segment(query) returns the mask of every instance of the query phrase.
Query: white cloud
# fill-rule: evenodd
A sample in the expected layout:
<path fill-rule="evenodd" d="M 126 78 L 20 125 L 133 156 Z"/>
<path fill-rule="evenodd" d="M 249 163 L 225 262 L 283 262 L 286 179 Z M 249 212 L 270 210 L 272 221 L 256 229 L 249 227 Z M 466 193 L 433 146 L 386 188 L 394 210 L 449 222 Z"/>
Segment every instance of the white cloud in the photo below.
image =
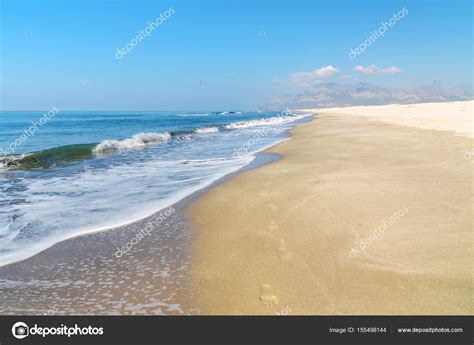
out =
<path fill-rule="evenodd" d="M 397 66 L 392 66 L 384 68 L 378 68 L 378 67 L 374 65 L 370 65 L 366 67 L 362 66 L 363 65 L 359 65 L 355 67 L 354 67 L 353 71 L 363 74 L 397 74 L 401 72 L 400 68 L 396 67 Z"/>
<path fill-rule="evenodd" d="M 277 78 L 276 78 L 272 80 L 272 84 L 277 85 L 283 85 L 284 83 L 280 80 Z"/>
<path fill-rule="evenodd" d="M 290 75 L 290 82 L 298 86 L 310 86 L 315 83 L 321 78 L 325 78 L 335 74 L 339 72 L 339 68 L 329 65 L 310 72 L 297 72 Z"/>

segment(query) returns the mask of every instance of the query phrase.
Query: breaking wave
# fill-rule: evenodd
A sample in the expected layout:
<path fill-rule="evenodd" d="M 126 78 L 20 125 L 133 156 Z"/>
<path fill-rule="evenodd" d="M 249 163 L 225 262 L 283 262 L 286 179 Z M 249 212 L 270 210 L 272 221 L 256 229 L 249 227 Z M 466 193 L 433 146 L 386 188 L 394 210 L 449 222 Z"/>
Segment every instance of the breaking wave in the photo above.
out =
<path fill-rule="evenodd" d="M 96 146 L 92 151 L 94 153 L 104 153 L 112 151 L 120 151 L 151 144 L 164 141 L 171 139 L 171 135 L 167 132 L 159 133 L 146 133 L 142 132 L 134 135 L 130 138 L 121 140 L 105 140 Z"/>

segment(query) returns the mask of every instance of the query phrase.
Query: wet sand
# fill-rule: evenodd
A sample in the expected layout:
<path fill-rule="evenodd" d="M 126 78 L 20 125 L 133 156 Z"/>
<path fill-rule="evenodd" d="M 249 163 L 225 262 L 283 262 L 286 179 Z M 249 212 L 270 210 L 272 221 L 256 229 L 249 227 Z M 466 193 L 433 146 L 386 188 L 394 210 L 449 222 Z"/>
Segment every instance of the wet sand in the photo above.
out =
<path fill-rule="evenodd" d="M 192 259 L 191 250 L 194 234 L 185 216 L 185 210 L 187 205 L 207 190 L 242 171 L 266 164 L 278 158 L 275 154 L 260 154 L 254 161 L 237 172 L 228 175 L 205 188 L 189 196 L 172 206 L 140 221 L 114 229 L 82 235 L 63 241 L 28 259 L 0 267 L 0 315 L 197 315 L 201 314 L 200 301 L 194 298 L 194 289 L 190 275 L 189 268 Z"/>
<path fill-rule="evenodd" d="M 191 204 L 187 212 L 196 235 L 191 266 L 196 294 L 204 314 L 254 314 L 285 315 L 404 314 L 415 315 L 438 314 L 472 314 L 474 310 L 472 298 L 473 258 L 473 159 L 466 159 L 464 155 L 473 145 L 472 139 L 448 130 L 434 130 L 391 124 L 348 115 L 326 114 L 319 112 L 319 118 L 291 130 L 292 139 L 267 151 L 282 155 L 282 159 L 265 166 L 238 175 L 219 185 Z"/>
<path fill-rule="evenodd" d="M 175 212 L 169 213 L 164 221 L 159 221 L 159 213 L 153 216 L 127 226 L 108 231 L 88 234 L 61 242 L 30 258 L 0 268 L 0 314 L 29 315 L 169 315 L 198 314 L 199 310 L 194 303 L 192 290 L 187 272 L 191 260 L 189 248 L 192 242 L 192 232 L 177 206 Z M 121 248 L 134 241 L 120 253 L 117 248 Z M 155 222 L 153 228 L 149 228 L 149 221 Z M 149 233 L 143 232 L 148 227 Z"/>

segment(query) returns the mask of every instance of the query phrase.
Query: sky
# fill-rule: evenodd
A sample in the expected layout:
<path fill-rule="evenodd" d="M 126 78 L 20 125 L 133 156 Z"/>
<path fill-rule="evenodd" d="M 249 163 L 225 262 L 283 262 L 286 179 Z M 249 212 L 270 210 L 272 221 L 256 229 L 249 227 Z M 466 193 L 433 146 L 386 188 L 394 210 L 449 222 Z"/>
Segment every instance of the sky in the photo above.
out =
<path fill-rule="evenodd" d="M 253 109 L 280 95 L 301 92 L 316 82 L 365 82 L 381 86 L 407 88 L 433 84 L 436 80 L 445 85 L 472 86 L 472 1 L 451 0 L 439 1 L 355 1 L 245 0 L 129 1 L 89 0 L 75 1 L 0 0 L 0 65 L 1 71 L 0 94 L 0 110 L 46 110 L 55 107 L 65 110 L 242 110 Z M 381 30 L 382 22 L 388 23 L 394 14 L 400 14 Z M 361 43 L 365 49 L 349 56 Z M 148 36 L 139 33 L 147 28 Z"/>

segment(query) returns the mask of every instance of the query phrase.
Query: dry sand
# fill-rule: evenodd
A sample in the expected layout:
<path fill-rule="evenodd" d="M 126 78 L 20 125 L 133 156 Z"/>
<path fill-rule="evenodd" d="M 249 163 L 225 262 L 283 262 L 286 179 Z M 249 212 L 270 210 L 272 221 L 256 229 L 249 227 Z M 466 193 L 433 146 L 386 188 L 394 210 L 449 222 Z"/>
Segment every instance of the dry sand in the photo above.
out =
<path fill-rule="evenodd" d="M 425 105 L 399 106 L 399 115 L 405 117 L 404 108 L 420 117 L 411 121 L 423 123 L 422 127 L 447 130 L 430 130 L 392 124 L 346 115 L 319 113 L 319 118 L 291 130 L 292 140 L 280 144 L 268 151 L 278 153 L 284 157 L 268 165 L 239 174 L 208 192 L 189 207 L 188 214 L 195 228 L 197 238 L 191 270 L 198 289 L 196 297 L 202 304 L 204 314 L 330 314 L 473 314 L 473 193 L 472 178 L 474 158 L 467 160 L 464 153 L 474 145 L 471 138 L 453 133 L 454 127 L 440 125 L 449 121 L 437 121 L 435 126 L 423 122 Z M 456 126 L 457 132 L 466 134 L 466 127 L 471 126 L 472 111 L 469 120 Z M 366 248 L 358 254 L 351 250 L 367 239 Z M 393 222 L 387 226 L 380 232 L 382 222 Z M 451 106 L 453 117 L 456 110 Z"/>
<path fill-rule="evenodd" d="M 404 125 L 427 129 L 446 130 L 452 131 L 472 138 L 474 135 L 474 128 L 473 115 L 474 101 L 459 101 L 457 102 L 435 103 L 412 104 L 404 105 L 395 104 L 379 106 L 366 106 L 344 107 L 320 109 L 303 109 L 302 112 L 323 112 L 329 114 L 341 114 L 355 116 L 360 116 L 379 121 L 400 125 Z"/>

